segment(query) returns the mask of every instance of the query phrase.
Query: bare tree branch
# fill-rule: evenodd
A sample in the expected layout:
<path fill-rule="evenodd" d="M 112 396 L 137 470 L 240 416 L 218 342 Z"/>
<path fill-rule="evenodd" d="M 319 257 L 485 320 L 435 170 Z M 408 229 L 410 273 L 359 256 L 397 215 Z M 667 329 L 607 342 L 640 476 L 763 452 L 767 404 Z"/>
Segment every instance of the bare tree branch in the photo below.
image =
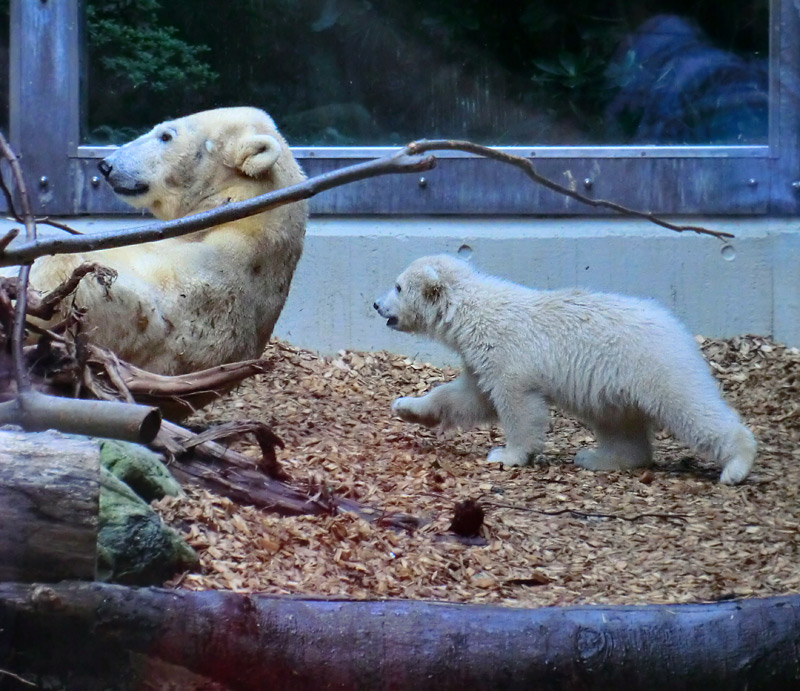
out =
<path fill-rule="evenodd" d="M 144 443 L 152 442 L 160 428 L 161 414 L 159 409 L 118 402 L 77 400 L 45 395 L 33 390 L 23 350 L 28 304 L 28 292 L 31 264 L 29 260 L 21 266 L 16 286 L 16 298 L 11 339 L 11 346 L 16 392 L 16 398 L 0 404 L 0 424 L 16 424 L 29 431 L 56 429 L 69 433 L 93 435 Z M 21 203 L 28 244 L 37 244 L 36 225 L 18 158 L 0 132 L 0 155 L 9 162 Z M 4 193 L 10 198 L 7 188 L 3 185 Z M 78 286 L 79 276 L 72 287 Z M 97 271 L 96 267 L 90 267 L 89 271 Z"/>
<path fill-rule="evenodd" d="M 44 320 L 50 319 L 55 313 L 60 303 L 76 289 L 83 278 L 89 274 L 93 274 L 94 279 L 107 290 L 117 277 L 117 272 L 96 262 L 85 262 L 77 267 L 65 281 L 40 299 L 36 299 L 34 295 L 28 297 L 28 314 Z"/>
<path fill-rule="evenodd" d="M 6 676 L 11 678 L 22 684 L 32 687 L 38 687 L 35 683 L 27 680 L 22 677 L 7 670 L 0 669 L 0 675 Z"/>
<path fill-rule="evenodd" d="M 567 508 L 558 510 L 546 510 L 529 507 L 486 501 L 479 502 L 484 505 L 511 510 L 548 516 L 555 516 L 568 514 L 577 518 L 591 518 L 616 519 L 633 522 L 647 518 L 656 518 L 666 520 L 677 520 L 685 522 L 690 516 L 686 514 L 660 513 L 646 513 L 629 515 L 588 512 L 571 508 Z"/>
<path fill-rule="evenodd" d="M 398 153 L 317 176 L 300 183 L 243 201 L 222 206 L 212 210 L 166 222 L 157 222 L 135 228 L 70 237 L 49 238 L 22 244 L 7 249 L 0 257 L 0 267 L 32 261 L 39 256 L 90 251 L 113 248 L 177 237 L 216 225 L 230 222 L 286 204 L 307 199 L 331 188 L 368 178 L 390 174 L 423 172 L 435 167 L 435 157 L 431 157 L 410 156 L 404 148 Z"/>
<path fill-rule="evenodd" d="M 4 196 L 9 213 L 13 219 L 20 223 L 24 223 L 23 219 L 17 211 L 15 205 L 12 195 L 3 177 L 0 174 L 0 191 Z M 47 217 L 42 217 L 34 220 L 38 223 L 43 223 L 65 231 L 74 235 L 80 235 L 80 232 L 65 224 L 51 220 Z M 1 246 L 5 247 L 7 243 Z"/>
<path fill-rule="evenodd" d="M 11 345 L 18 395 L 31 389 L 30 377 L 24 365 L 24 360 L 22 351 L 27 309 L 27 292 L 29 281 L 30 263 L 21 265 L 19 272 L 17 286 L 17 295 Z M 0 133 L 0 153 L 9 162 L 21 201 L 28 243 L 36 243 L 36 228 L 33 214 L 23 177 L 18 158 L 12 150 L 4 137 Z M 11 200 L 10 193 L 6 199 Z"/>
<path fill-rule="evenodd" d="M 712 236 L 722 240 L 734 237 L 731 233 L 711 230 L 701 226 L 671 224 L 650 212 L 637 211 L 611 201 L 590 198 L 577 192 L 573 189 L 559 184 L 537 173 L 532 164 L 528 159 L 467 141 L 453 140 L 421 140 L 410 144 L 405 148 L 409 154 L 419 154 L 436 150 L 458 150 L 506 163 L 521 169 L 533 181 L 551 190 L 593 207 L 610 209 L 624 215 L 643 219 L 675 232 L 691 232 Z"/>
<path fill-rule="evenodd" d="M 61 419 L 56 411 L 46 411 L 48 396 L 41 394 L 31 395 L 31 383 L 23 355 L 23 341 L 26 324 L 30 264 L 39 256 L 106 249 L 176 237 L 258 213 L 286 204 L 306 199 L 326 190 L 353 182 L 382 175 L 419 172 L 432 169 L 436 164 L 435 156 L 422 154 L 436 150 L 458 150 L 512 165 L 522 170 L 531 180 L 551 190 L 593 207 L 603 207 L 621 214 L 644 219 L 676 232 L 690 231 L 723 239 L 732 235 L 696 226 L 680 226 L 664 221 L 650 212 L 640 212 L 609 201 L 592 199 L 538 174 L 528 159 L 466 141 L 448 140 L 424 140 L 413 142 L 390 155 L 330 172 L 264 195 L 165 223 L 154 223 L 136 228 L 85 235 L 39 239 L 36 232 L 36 225 L 18 159 L 0 133 L 0 153 L 9 163 L 22 206 L 22 217 L 26 230 L 26 241 L 14 247 L 9 245 L 16 235 L 15 229 L 0 239 L 0 266 L 22 264 L 16 287 L 16 300 L 11 345 L 18 399 L 0 404 L 0 420 L 16 422 L 32 430 L 31 410 L 37 410 L 57 428 L 72 431 L 84 424 L 80 420 L 82 413 L 76 409 L 74 420 L 66 422 L 70 429 L 59 426 Z M 0 189 L 15 217 L 19 219 L 8 187 L 0 176 Z M 146 418 L 151 409 L 144 408 L 137 412 L 129 411 L 129 415 L 140 420 Z M 120 431 L 123 436 L 132 434 L 129 420 Z M 52 309 L 54 303 L 36 307 Z M 56 407 L 64 405 L 64 399 L 60 399 Z M 109 430 L 107 436 L 120 436 Z"/>
<path fill-rule="evenodd" d="M 18 236 L 20 232 L 18 228 L 11 228 L 0 240 L 0 255 L 4 252 L 7 246 Z M 0 175 L 0 181 L 2 178 Z"/>
<path fill-rule="evenodd" d="M 589 206 L 607 208 L 624 215 L 641 218 L 660 226 L 678 232 L 689 231 L 722 239 L 734 237 L 729 233 L 711 230 L 700 226 L 683 226 L 670 223 L 649 212 L 636 211 L 610 201 L 592 199 L 538 174 L 527 159 L 466 141 L 436 140 L 419 140 L 390 155 L 323 174 L 294 185 L 246 200 L 168 222 L 156 222 L 134 228 L 69 237 L 50 238 L 23 243 L 0 253 L 0 267 L 29 262 L 42 255 L 82 252 L 119 247 L 177 237 L 223 223 L 227 223 L 286 204 L 310 198 L 326 190 L 361 180 L 383 175 L 420 172 L 432 169 L 437 164 L 434 155 L 422 157 L 422 153 L 437 150 L 459 150 L 503 162 L 519 168 L 535 182 Z"/>
<path fill-rule="evenodd" d="M 36 221 L 39 224 L 44 224 L 64 231 L 72 235 L 82 235 L 83 233 L 77 230 L 66 224 L 59 222 L 53 220 L 46 216 L 37 218 Z"/>

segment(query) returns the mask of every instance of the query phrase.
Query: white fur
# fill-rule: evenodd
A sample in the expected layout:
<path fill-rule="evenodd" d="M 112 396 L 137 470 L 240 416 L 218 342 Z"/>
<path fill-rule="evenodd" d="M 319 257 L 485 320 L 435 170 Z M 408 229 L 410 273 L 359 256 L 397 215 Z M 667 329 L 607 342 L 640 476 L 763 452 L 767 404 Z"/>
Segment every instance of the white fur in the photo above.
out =
<path fill-rule="evenodd" d="M 286 299 L 295 267 L 302 251 L 307 215 L 307 203 L 299 202 L 179 238 L 80 255 L 62 255 L 36 260 L 32 273 L 32 286 L 41 291 L 51 290 L 84 261 L 95 261 L 117 270 L 119 276 L 107 294 L 90 279 L 85 278 L 76 294 L 76 303 L 87 310 L 86 324 L 92 340 L 115 351 L 120 357 L 156 373 L 179 374 L 261 355 Z M 149 133 L 125 145 L 105 159 L 107 180 L 123 200 L 138 208 L 145 208 L 164 221 L 246 199 L 303 181 L 305 177 L 271 118 L 259 109 L 241 107 L 205 111 L 158 125 Z"/>
<path fill-rule="evenodd" d="M 522 466 L 542 451 L 548 424 L 548 402 L 584 420 L 597 435 L 598 448 L 577 453 L 575 463 L 589 469 L 610 470 L 644 467 L 653 463 L 650 437 L 652 426 L 665 428 L 694 451 L 711 458 L 723 467 L 721 482 L 736 485 L 747 477 L 756 453 L 755 439 L 736 414 L 722 399 L 717 386 L 691 335 L 667 310 L 652 302 L 613 294 L 589 293 L 576 290 L 537 291 L 480 273 L 461 260 L 442 255 L 417 259 L 398 277 L 396 287 L 376 302 L 375 307 L 393 329 L 428 335 L 456 351 L 463 361 L 463 373 L 453 382 L 439 386 L 420 398 L 406 397 L 396 399 L 391 410 L 405 420 L 430 426 L 467 427 L 497 418 L 505 430 L 507 446 L 493 449 L 488 460 Z"/>

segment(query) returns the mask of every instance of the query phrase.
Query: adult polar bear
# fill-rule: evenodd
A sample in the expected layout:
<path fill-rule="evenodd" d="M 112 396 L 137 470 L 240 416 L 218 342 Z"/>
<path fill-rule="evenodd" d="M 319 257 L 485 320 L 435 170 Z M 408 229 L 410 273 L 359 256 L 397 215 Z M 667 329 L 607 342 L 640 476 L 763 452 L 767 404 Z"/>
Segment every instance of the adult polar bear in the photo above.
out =
<path fill-rule="evenodd" d="M 493 449 L 488 460 L 521 466 L 542 450 L 548 423 L 548 401 L 576 415 L 594 430 L 598 443 L 597 450 L 581 450 L 574 463 L 593 470 L 631 469 L 652 464 L 651 425 L 661 425 L 698 453 L 709 456 L 723 467 L 721 482 L 736 485 L 748 476 L 757 449 L 753 436 L 723 399 L 691 335 L 668 311 L 651 302 L 623 296 L 573 290 L 537 291 L 479 273 L 462 260 L 443 255 L 417 259 L 399 276 L 395 287 L 373 305 L 392 329 L 429 335 L 459 353 L 464 368 L 457 380 L 437 387 L 422 397 L 400 397 L 393 403 L 393 412 L 408 422 L 441 427 L 466 426 L 498 419 L 505 431 L 507 446 Z"/>
<path fill-rule="evenodd" d="M 181 374 L 261 355 L 288 295 L 291 280 L 302 251 L 308 212 L 306 202 L 297 202 L 179 238 L 83 254 L 50 256 L 34 262 L 30 281 L 36 290 L 49 291 L 70 275 L 83 261 L 94 261 L 116 270 L 119 276 L 107 292 L 90 279 L 83 280 L 76 294 L 76 304 L 86 309 L 85 325 L 93 342 L 113 350 L 120 357 L 150 371 L 162 374 Z M 235 107 L 201 112 L 157 125 L 152 131 L 123 146 L 98 164 L 101 171 L 118 196 L 136 208 L 146 208 L 162 221 L 174 219 L 252 197 L 303 181 L 305 176 L 269 115 L 255 108 Z"/>

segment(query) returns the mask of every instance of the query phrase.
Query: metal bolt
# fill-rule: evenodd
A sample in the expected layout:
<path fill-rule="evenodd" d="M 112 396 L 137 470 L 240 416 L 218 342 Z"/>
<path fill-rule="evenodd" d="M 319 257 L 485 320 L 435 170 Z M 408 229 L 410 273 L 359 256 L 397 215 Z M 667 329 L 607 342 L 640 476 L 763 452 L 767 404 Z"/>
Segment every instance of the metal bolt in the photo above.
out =
<path fill-rule="evenodd" d="M 752 187 L 756 187 L 758 185 L 758 181 L 754 178 L 749 178 L 747 182 L 748 186 Z"/>
<path fill-rule="evenodd" d="M 41 176 L 39 180 L 39 184 L 40 188 L 45 188 L 47 187 L 49 183 L 49 179 L 45 175 Z"/>
<path fill-rule="evenodd" d="M 592 189 L 593 185 L 593 179 L 586 177 L 583 182 L 584 187 L 588 190 Z"/>
<path fill-rule="evenodd" d="M 428 183 L 427 179 L 424 176 L 419 178 L 418 184 L 420 188 L 426 188 Z"/>
<path fill-rule="evenodd" d="M 98 187 L 100 183 L 100 179 L 99 176 L 93 176 L 91 179 L 91 185 L 94 187 Z"/>

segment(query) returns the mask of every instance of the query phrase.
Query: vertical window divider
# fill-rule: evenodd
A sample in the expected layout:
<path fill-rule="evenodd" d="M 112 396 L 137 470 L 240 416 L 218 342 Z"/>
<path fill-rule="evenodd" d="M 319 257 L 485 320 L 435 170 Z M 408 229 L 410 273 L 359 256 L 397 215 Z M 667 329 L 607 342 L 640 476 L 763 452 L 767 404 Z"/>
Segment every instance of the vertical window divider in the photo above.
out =
<path fill-rule="evenodd" d="M 70 156 L 74 154 L 80 141 L 81 108 L 81 52 L 83 48 L 83 3 L 79 0 L 11 0 L 10 10 L 9 85 L 9 124 L 11 145 L 20 157 L 35 214 L 74 214 L 79 204 L 79 191 L 83 187 L 75 178 L 79 169 L 70 165 Z"/>

